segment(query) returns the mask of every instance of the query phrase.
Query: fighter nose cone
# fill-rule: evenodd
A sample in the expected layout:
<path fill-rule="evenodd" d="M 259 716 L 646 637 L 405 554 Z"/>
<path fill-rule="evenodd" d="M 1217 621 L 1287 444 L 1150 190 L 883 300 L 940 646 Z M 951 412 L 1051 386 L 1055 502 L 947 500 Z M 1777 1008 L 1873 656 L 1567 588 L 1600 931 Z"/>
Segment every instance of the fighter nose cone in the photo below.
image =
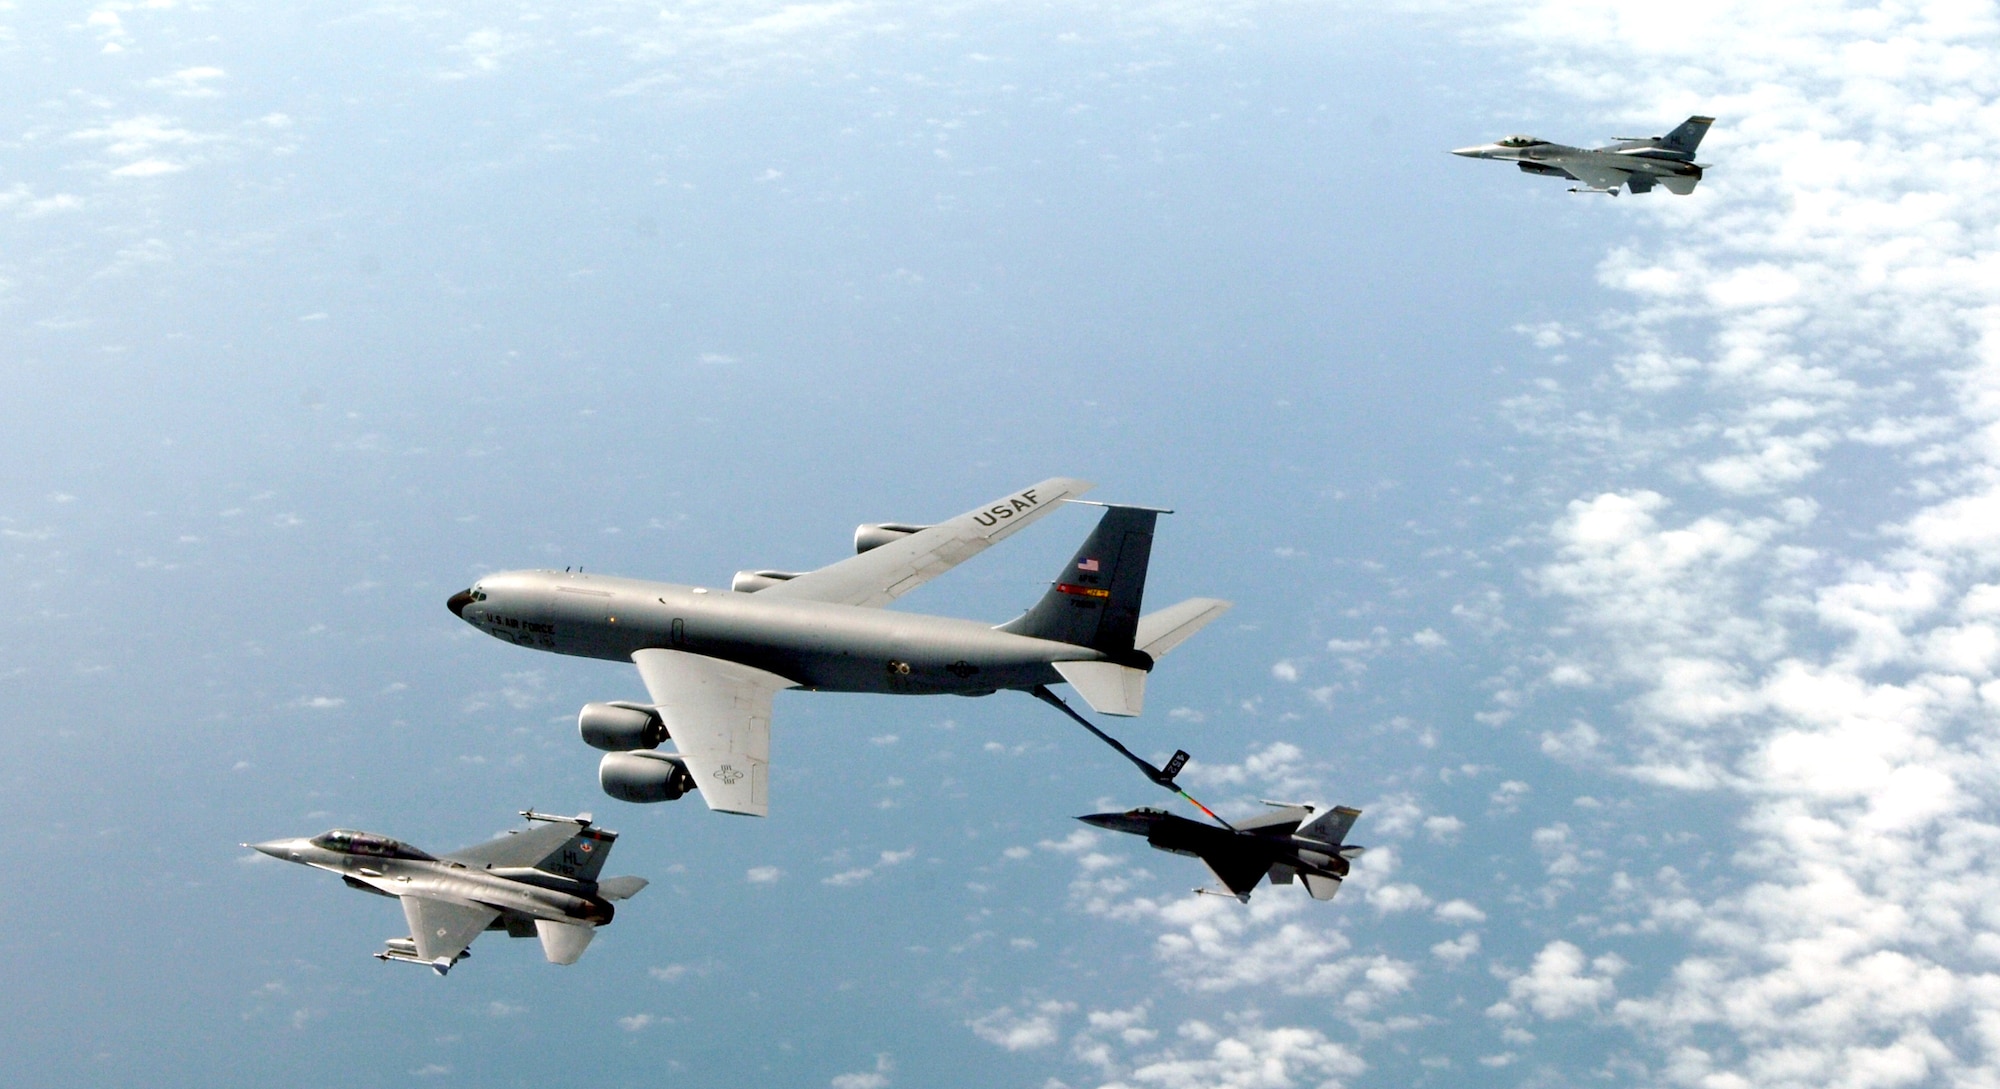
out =
<path fill-rule="evenodd" d="M 1132 813 L 1101 813 L 1076 817 L 1080 821 L 1105 829 L 1140 835 L 1147 834 L 1151 827 L 1152 822 Z"/>
<path fill-rule="evenodd" d="M 295 840 L 275 840 L 261 843 L 251 843 L 243 845 L 263 854 L 282 860 L 289 860 Z"/>
<path fill-rule="evenodd" d="M 474 599 L 470 589 L 465 589 L 451 595 L 446 603 L 449 610 L 455 615 L 462 619 L 464 610 Z"/>
<path fill-rule="evenodd" d="M 1486 150 L 1485 146 L 1474 146 L 1457 149 L 1453 149 L 1450 153 L 1455 155 L 1467 157 L 1481 157 L 1482 152 Z"/>

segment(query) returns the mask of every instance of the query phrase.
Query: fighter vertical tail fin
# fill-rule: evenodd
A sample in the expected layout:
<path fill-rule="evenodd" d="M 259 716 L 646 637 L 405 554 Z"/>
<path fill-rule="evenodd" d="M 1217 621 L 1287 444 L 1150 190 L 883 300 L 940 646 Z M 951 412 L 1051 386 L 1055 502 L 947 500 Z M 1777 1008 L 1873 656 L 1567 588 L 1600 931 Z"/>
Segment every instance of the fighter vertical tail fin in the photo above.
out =
<path fill-rule="evenodd" d="M 1347 806 L 1335 806 L 1301 825 L 1296 831 L 1297 835 L 1338 846 L 1344 844 L 1345 837 L 1361 814 L 1361 810 Z"/>
<path fill-rule="evenodd" d="M 1001 626 L 1002 631 L 1096 649 L 1115 660 L 1132 657 L 1158 510 L 1112 505 L 1043 598 L 1018 619 Z"/>
<path fill-rule="evenodd" d="M 1682 153 L 1691 158 L 1696 154 L 1696 150 L 1715 119 L 1699 115 L 1691 116 L 1659 140 L 1662 148 Z"/>
<path fill-rule="evenodd" d="M 533 868 L 573 878 L 585 882 L 595 881 L 601 871 L 618 834 L 589 826 L 579 828 L 556 849 L 534 864 Z"/>

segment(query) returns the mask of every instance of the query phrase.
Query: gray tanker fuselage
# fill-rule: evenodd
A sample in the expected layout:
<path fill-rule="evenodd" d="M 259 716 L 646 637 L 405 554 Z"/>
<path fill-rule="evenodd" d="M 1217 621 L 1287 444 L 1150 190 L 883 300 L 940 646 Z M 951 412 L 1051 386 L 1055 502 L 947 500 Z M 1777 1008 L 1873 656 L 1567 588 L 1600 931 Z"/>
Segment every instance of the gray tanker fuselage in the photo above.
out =
<path fill-rule="evenodd" d="M 975 621 L 821 602 L 765 598 L 759 594 L 559 571 L 509 571 L 480 578 L 459 616 L 501 640 L 555 653 L 628 662 L 636 651 L 651 648 L 679 650 L 749 666 L 786 678 L 807 689 L 869 693 L 977 695 L 1060 682 L 1051 662 L 1105 660 L 1108 655 L 1085 647 L 1009 633 Z"/>

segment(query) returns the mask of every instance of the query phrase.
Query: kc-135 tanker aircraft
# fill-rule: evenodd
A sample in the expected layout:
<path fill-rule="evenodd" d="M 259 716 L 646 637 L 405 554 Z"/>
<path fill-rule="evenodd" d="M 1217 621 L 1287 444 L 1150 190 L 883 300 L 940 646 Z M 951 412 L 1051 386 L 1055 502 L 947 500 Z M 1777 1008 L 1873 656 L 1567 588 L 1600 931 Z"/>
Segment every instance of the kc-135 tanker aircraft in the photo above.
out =
<path fill-rule="evenodd" d="M 548 961 L 566 965 L 578 961 L 600 926 L 613 919 L 612 901 L 630 898 L 649 883 L 636 876 L 598 878 L 618 834 L 593 827 L 590 815 L 552 816 L 528 810 L 521 815 L 542 825 L 439 857 L 387 836 L 338 828 L 313 837 L 244 844 L 266 855 L 336 873 L 350 887 L 400 900 L 411 936 L 389 940 L 377 959 L 427 964 L 441 976 L 468 953 L 469 944 L 485 929 L 504 929 L 511 937 L 539 937 Z"/>
<path fill-rule="evenodd" d="M 1139 612 L 1158 510 L 1107 504 L 1094 531 L 1039 601 L 1019 618 L 996 627 L 969 620 L 886 611 L 882 607 L 1089 490 L 1088 481 L 1053 477 L 936 525 L 885 523 L 858 526 L 852 557 L 806 573 L 761 570 L 737 572 L 728 591 L 566 571 L 511 571 L 485 576 L 446 603 L 462 620 L 507 642 L 559 654 L 635 662 L 651 702 L 590 702 L 578 714 L 582 739 L 603 751 L 599 782 L 610 796 L 632 802 L 669 801 L 695 788 L 714 810 L 760 816 L 768 814 L 769 725 L 774 694 L 781 689 L 976 696 L 1066 682 L 1099 714 L 1139 715 L 1147 674 L 1161 657 L 1229 608 L 1229 602 L 1197 597 L 1144 616 Z"/>
<path fill-rule="evenodd" d="M 1570 191 L 1616 195 L 1622 185 L 1635 194 L 1648 192 L 1657 184 L 1678 195 L 1690 195 L 1704 174 L 1705 166 L 1694 162 L 1697 147 L 1715 119 L 1693 115 L 1666 135 L 1646 138 L 1616 138 L 1612 144 L 1594 149 L 1577 148 L 1517 134 L 1493 143 L 1453 150 L 1454 155 L 1516 162 L 1522 172 L 1563 178 L 1584 183 Z"/>

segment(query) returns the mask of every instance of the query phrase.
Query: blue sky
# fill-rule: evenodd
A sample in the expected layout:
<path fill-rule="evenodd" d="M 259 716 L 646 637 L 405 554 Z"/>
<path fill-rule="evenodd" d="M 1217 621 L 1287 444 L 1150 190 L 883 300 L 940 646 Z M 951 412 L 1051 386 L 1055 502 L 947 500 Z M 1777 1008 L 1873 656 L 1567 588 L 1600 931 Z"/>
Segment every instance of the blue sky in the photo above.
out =
<path fill-rule="evenodd" d="M 0 479 L 0 584 L 15 637 L 0 654 L 0 772 L 18 849 L 0 893 L 0 1045 L 19 1084 L 732 1084 L 1061 1086 L 1983 1084 L 1998 1066 L 1991 854 L 2000 597 L 1994 572 L 1994 16 L 1973 6 L 1572 11 L 1558 6 L 689 4 L 295 6 L 109 3 L 71 10 L 0 4 L 9 103 L 0 191 L 0 421 L 14 457 Z M 485 570 L 552 565 L 719 585 L 737 568 L 809 568 L 841 557 L 857 521 L 929 520 L 1057 472 L 1100 481 L 1099 498 L 1167 505 L 1149 600 L 1213 593 L 1238 608 L 1166 662 L 1126 740 L 1144 753 L 1190 749 L 1197 795 L 1235 812 L 1271 795 L 1362 805 L 1369 864 L 1330 905 L 1274 888 L 1245 906 L 1186 894 L 1202 871 L 1069 818 L 1160 798 L 1112 755 L 1032 701 L 779 695 L 770 820 L 605 799 L 573 722 L 581 702 L 641 694 L 633 670 L 500 647 L 452 620 L 442 600 Z M 239 841 L 362 826 L 443 850 L 495 834 L 526 806 L 592 811 L 623 835 L 611 868 L 654 880 L 572 969 L 494 937 L 446 981 L 366 957 L 403 925 L 390 906 L 241 852 Z M 1575 141 L 1660 131 L 1695 111 L 1721 117 L 1703 152 L 1718 168 L 1693 197 L 1588 198 L 1443 151 L 1518 130 Z M 1056 515 L 899 606 L 1000 621 L 1026 606 L 1090 524 L 1082 511 Z"/>

